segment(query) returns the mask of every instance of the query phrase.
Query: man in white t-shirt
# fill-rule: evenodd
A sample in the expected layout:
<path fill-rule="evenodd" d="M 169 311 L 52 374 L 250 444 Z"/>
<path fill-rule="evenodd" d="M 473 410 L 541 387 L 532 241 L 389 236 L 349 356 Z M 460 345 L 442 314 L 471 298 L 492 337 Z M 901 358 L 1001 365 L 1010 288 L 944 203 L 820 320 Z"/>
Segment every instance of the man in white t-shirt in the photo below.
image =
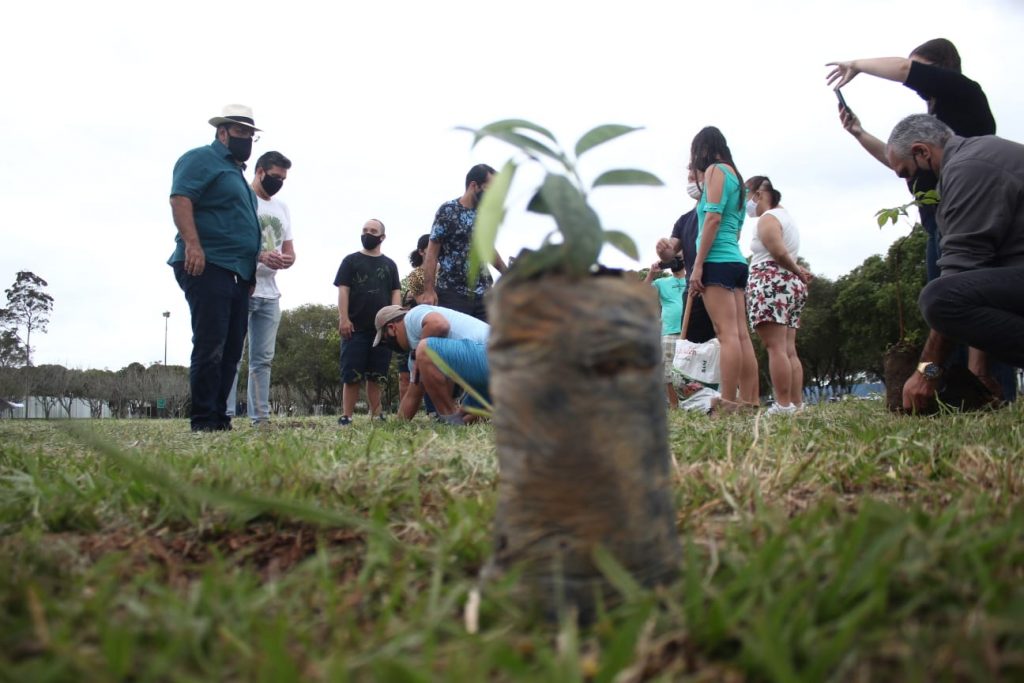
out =
<path fill-rule="evenodd" d="M 261 230 L 261 243 L 256 272 L 256 284 L 249 301 L 248 317 L 249 373 L 247 387 L 248 414 L 254 426 L 269 421 L 269 393 L 272 361 L 274 356 L 277 331 L 281 315 L 279 303 L 280 293 L 276 283 L 277 271 L 291 267 L 295 260 L 290 215 L 287 205 L 273 196 L 281 189 L 291 165 L 291 161 L 279 152 L 271 151 L 262 155 L 257 161 L 252 187 L 258 199 L 258 217 Z M 237 403 L 236 393 L 237 377 L 228 401 L 229 412 L 233 411 Z"/>

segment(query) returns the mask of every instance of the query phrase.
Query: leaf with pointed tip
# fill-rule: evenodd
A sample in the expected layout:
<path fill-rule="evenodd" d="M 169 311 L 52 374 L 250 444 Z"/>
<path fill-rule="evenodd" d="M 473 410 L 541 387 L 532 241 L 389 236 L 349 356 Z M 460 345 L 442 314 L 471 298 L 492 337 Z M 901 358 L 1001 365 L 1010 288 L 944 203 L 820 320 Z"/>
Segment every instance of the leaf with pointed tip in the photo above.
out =
<path fill-rule="evenodd" d="M 635 169 L 616 169 L 602 173 L 593 183 L 592 188 L 609 185 L 637 185 L 660 186 L 664 183 L 655 175 L 646 171 Z"/>
<path fill-rule="evenodd" d="M 481 136 L 497 131 L 510 131 L 514 132 L 518 129 L 525 129 L 536 133 L 557 144 L 557 140 L 549 130 L 543 127 L 526 120 L 520 119 L 507 119 L 487 124 L 476 132 Z"/>
<path fill-rule="evenodd" d="M 603 238 L 599 217 L 586 202 L 584 197 L 568 178 L 558 175 L 548 174 L 540 190 L 545 205 L 549 208 L 564 239 L 564 263 L 569 274 L 584 275 L 596 261 L 601 249 Z"/>
<path fill-rule="evenodd" d="M 550 148 L 541 142 L 525 135 L 511 131 L 503 130 L 498 130 L 489 132 L 482 133 L 481 137 L 491 137 L 500 140 L 517 148 L 525 153 L 532 158 L 536 158 L 536 153 L 553 159 L 564 165 L 567 164 L 564 155 Z"/>
<path fill-rule="evenodd" d="M 470 259 L 467 282 L 470 289 L 474 288 L 480 271 L 493 261 L 497 231 L 504 218 L 505 211 L 504 206 L 516 169 L 516 164 L 510 159 L 505 164 L 499 173 L 493 176 L 477 210 L 473 231 Z"/>
<path fill-rule="evenodd" d="M 508 272 L 512 276 L 517 280 L 525 280 L 544 272 L 553 272 L 559 270 L 558 266 L 564 261 L 564 244 L 547 244 L 537 251 L 523 250 L 516 259 L 514 267 Z"/>
<path fill-rule="evenodd" d="M 632 127 L 620 124 L 607 124 L 596 127 L 589 131 L 580 138 L 576 145 L 575 152 L 577 158 L 587 151 L 606 142 L 634 131 L 641 130 L 641 127 Z"/>
<path fill-rule="evenodd" d="M 531 199 L 527 206 L 527 211 L 540 214 L 550 215 L 550 211 L 545 204 L 540 191 L 538 190 Z"/>
<path fill-rule="evenodd" d="M 614 230 L 608 230 L 604 232 L 604 241 L 611 245 L 627 256 L 635 260 L 639 260 L 639 254 L 638 249 L 633 239 L 623 232 Z"/>

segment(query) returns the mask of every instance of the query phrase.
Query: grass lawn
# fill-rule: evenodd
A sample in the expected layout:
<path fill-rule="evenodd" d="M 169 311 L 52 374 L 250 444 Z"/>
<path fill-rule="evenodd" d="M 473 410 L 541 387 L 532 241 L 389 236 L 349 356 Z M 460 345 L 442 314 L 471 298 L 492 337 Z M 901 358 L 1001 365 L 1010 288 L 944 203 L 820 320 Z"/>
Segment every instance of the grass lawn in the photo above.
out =
<path fill-rule="evenodd" d="M 275 430 L 192 435 L 185 421 L 0 422 L 0 680 L 17 681 L 619 681 L 1020 681 L 1024 672 L 1024 404 L 993 414 L 913 419 L 888 416 L 879 402 L 853 401 L 812 408 L 796 418 L 670 416 L 675 498 L 685 561 L 677 584 L 651 592 L 618 578 L 622 603 L 601 611 L 595 624 L 581 629 L 569 619 L 549 624 L 516 597 L 514 575 L 482 588 L 476 633 L 468 631 L 464 616 L 479 570 L 490 555 L 497 471 L 490 426 L 437 427 L 427 423 L 371 425 L 365 416 L 341 430 L 328 418 L 301 419 Z"/>

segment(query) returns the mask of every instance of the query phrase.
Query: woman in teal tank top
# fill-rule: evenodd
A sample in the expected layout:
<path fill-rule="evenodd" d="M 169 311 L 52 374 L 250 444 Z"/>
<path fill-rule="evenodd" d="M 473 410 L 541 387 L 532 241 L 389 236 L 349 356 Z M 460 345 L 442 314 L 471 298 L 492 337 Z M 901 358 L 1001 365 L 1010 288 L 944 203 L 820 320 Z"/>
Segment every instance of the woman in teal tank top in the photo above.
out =
<path fill-rule="evenodd" d="M 758 370 L 747 322 L 745 291 L 748 270 L 747 263 L 739 248 L 739 235 L 745 215 L 745 192 L 742 178 L 737 170 L 724 136 L 717 128 L 709 126 L 701 130 L 692 141 L 690 167 L 702 175 L 702 195 L 697 208 L 698 218 L 697 255 L 690 278 L 691 295 L 702 294 L 720 345 L 721 401 L 717 409 L 723 412 L 733 412 L 746 405 L 757 407 L 759 403 Z"/>

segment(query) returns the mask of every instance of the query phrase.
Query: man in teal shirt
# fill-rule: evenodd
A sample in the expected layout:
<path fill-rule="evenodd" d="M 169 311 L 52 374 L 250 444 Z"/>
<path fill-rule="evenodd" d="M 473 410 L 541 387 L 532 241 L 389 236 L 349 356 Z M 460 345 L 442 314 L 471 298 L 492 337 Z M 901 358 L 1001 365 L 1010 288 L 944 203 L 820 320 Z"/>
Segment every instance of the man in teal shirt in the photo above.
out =
<path fill-rule="evenodd" d="M 211 118 L 209 123 L 217 129 L 213 144 L 188 151 L 175 163 L 170 198 L 173 219 L 178 231 L 175 250 L 168 261 L 189 305 L 191 315 L 193 348 L 190 367 L 191 405 L 191 427 L 193 431 L 218 431 L 231 429 L 231 418 L 227 415 L 226 406 L 247 331 L 248 302 L 260 246 L 260 232 L 256 196 L 242 174 L 257 132 L 251 109 L 243 105 L 227 105 L 221 115 Z"/>
<path fill-rule="evenodd" d="M 681 327 L 687 284 L 684 264 L 682 258 L 675 258 L 666 265 L 656 261 L 649 269 L 646 280 L 657 290 L 661 307 L 664 378 L 668 400 L 671 408 L 677 408 L 679 401 L 673 380 L 672 371 L 676 342 L 680 339 Z M 655 279 L 655 274 L 661 272 L 666 266 L 670 269 L 672 276 Z"/>

